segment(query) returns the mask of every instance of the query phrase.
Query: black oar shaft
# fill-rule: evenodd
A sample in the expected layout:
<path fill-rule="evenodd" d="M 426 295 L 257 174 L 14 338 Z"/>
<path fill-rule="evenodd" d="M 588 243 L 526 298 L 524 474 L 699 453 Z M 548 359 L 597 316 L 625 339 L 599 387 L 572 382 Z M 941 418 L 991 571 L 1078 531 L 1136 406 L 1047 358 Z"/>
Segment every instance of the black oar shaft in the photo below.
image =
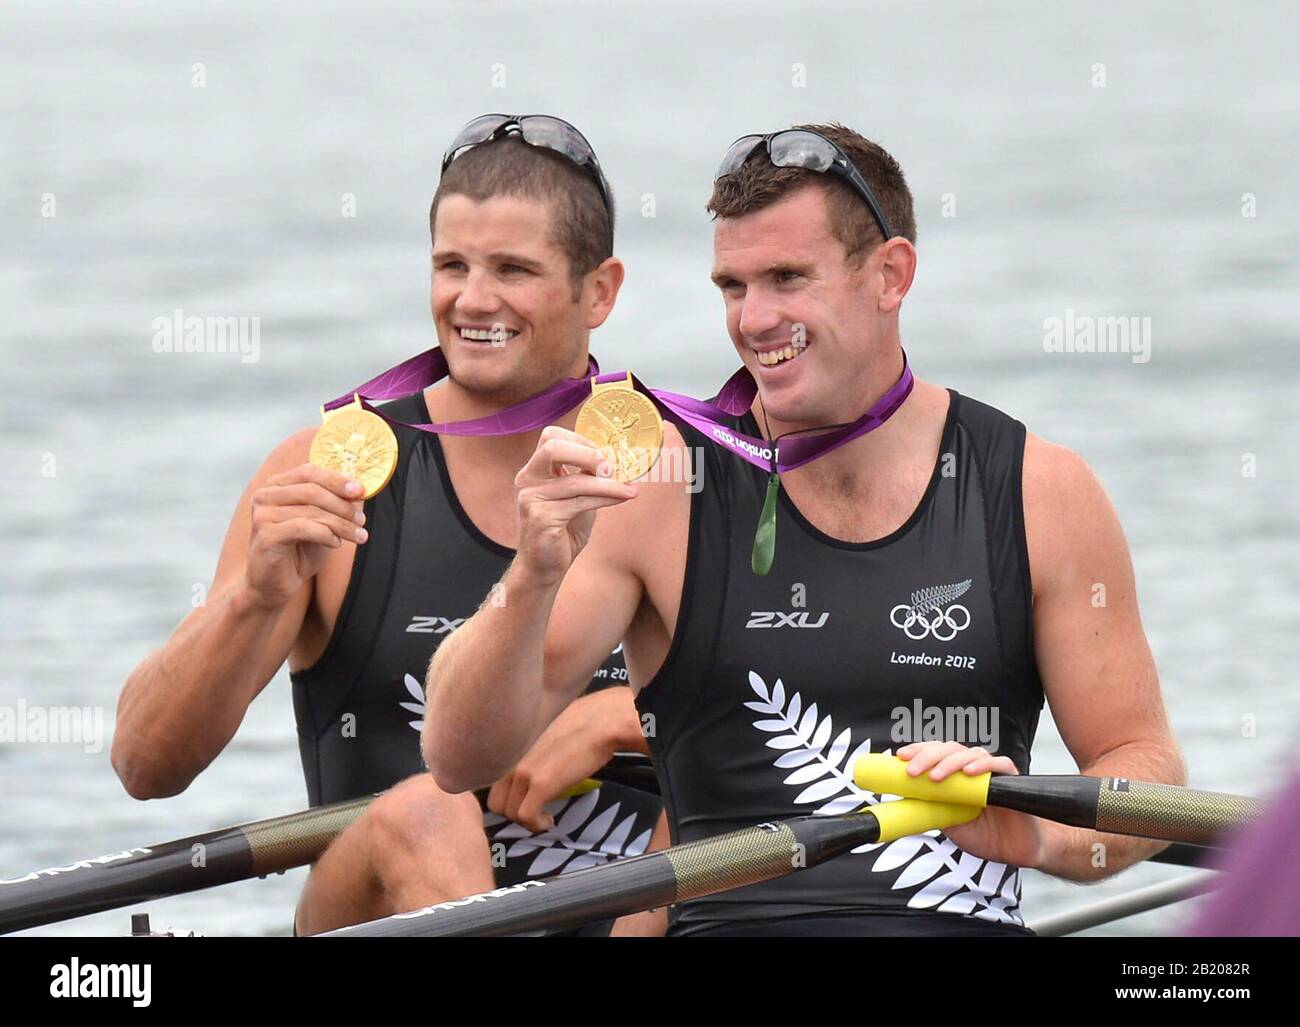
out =
<path fill-rule="evenodd" d="M 1164 849 L 1148 858 L 1148 862 L 1152 862 L 1189 867 L 1208 868 L 1223 850 L 1214 846 L 1178 842 L 1171 844 Z"/>
<path fill-rule="evenodd" d="M 194 891 L 290 869 L 311 862 L 366 809 L 372 796 L 235 827 L 226 828 L 156 845 L 33 872 L 14 879 L 0 881 L 0 933 L 6 933 L 173 895 Z"/>
<path fill-rule="evenodd" d="M 40 870 L 11 879 L 0 878 L 0 934 L 16 931 L 129 905 L 275 873 L 311 863 L 369 806 L 373 795 L 283 816 Z M 638 753 L 617 753 L 597 778 L 657 792 L 657 781 L 650 759 Z"/>
<path fill-rule="evenodd" d="M 748 828 L 545 880 L 532 881 L 327 933 L 333 937 L 424 936 L 487 936 L 572 928 L 596 920 L 633 913 L 777 878 L 834 857 L 879 837 L 879 824 L 870 812 L 833 817 L 807 816 Z"/>

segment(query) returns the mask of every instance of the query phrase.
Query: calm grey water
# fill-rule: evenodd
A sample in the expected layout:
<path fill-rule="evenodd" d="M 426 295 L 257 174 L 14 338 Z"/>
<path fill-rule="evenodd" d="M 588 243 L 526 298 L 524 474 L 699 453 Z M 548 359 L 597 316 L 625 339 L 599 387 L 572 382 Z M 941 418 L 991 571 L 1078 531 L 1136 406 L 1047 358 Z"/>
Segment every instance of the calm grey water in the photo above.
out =
<path fill-rule="evenodd" d="M 284 434 L 314 421 L 320 401 L 429 345 L 427 209 L 442 149 L 459 124 L 484 110 L 556 111 L 580 124 L 596 146 L 622 204 L 618 249 L 630 272 L 615 314 L 594 340 L 600 359 L 666 387 L 703 395 L 735 366 L 708 274 L 712 233 L 703 208 L 714 163 L 734 136 L 806 120 L 839 119 L 882 141 L 903 163 L 917 200 L 921 263 L 902 326 L 917 373 L 1009 410 L 1042 436 L 1079 450 L 1109 489 L 1132 546 L 1145 622 L 1195 786 L 1265 793 L 1299 738 L 1296 626 L 1300 608 L 1300 548 L 1296 547 L 1299 226 L 1294 190 L 1300 89 L 1290 51 L 1299 26 L 1294 8 L 1273 4 L 885 5 L 689 4 L 190 4 L 9 3 L 0 10 L 0 454 L 9 469 L 0 557 L 0 704 L 100 705 L 110 725 L 117 692 L 134 663 L 166 638 L 211 575 L 230 511 L 252 471 Z M 255 703 L 230 749 L 180 798 L 140 804 L 123 793 L 106 758 L 75 745 L 0 743 L 0 876 L 291 810 L 305 805 L 285 673 Z M 155 922 L 217 934 L 287 933 L 303 872 L 149 905 Z M 154 353 L 151 322 L 179 307 L 188 314 L 261 317 L 261 359 Z M 1044 352 L 1044 319 L 1078 315 L 1150 317 L 1151 356 Z M 1024 905 L 1032 918 L 1183 872 L 1146 865 L 1092 889 L 1029 874 Z M 1034 755 L 1037 772 L 1069 772 L 1074 764 L 1048 721 Z M 1160 933 L 1178 929 L 1181 906 L 1119 923 L 1110 932 Z M 126 910 L 47 929 L 45 933 L 124 934 Z M 340 216 L 344 193 L 355 197 L 356 217 Z"/>

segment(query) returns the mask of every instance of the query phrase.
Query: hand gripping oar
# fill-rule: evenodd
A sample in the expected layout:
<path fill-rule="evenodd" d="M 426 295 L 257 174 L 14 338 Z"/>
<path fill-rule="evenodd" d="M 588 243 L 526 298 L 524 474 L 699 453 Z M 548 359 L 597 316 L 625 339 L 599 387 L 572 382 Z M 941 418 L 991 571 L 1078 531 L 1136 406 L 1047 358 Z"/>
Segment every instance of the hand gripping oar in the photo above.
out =
<path fill-rule="evenodd" d="M 1264 808 L 1260 799 L 1111 777 L 1101 778 L 1073 775 L 970 775 L 960 771 L 937 783 L 924 774 L 912 778 L 906 772 L 906 762 L 894 756 L 870 754 L 857 760 L 854 771 L 855 784 L 866 791 L 980 807 L 993 806 L 1024 812 L 1064 824 L 1105 832 L 1200 845 L 1213 845 L 1222 834 L 1258 816 Z"/>
<path fill-rule="evenodd" d="M 595 773 L 595 777 L 586 778 L 560 794 L 557 798 L 567 798 L 583 794 L 609 783 L 652 793 L 659 794 L 659 783 L 651 760 L 643 754 L 631 752 L 615 752 L 607 764 Z"/>
<path fill-rule="evenodd" d="M 885 841 L 968 822 L 980 813 L 972 806 L 902 800 L 879 804 L 841 816 L 807 816 L 767 823 L 544 880 L 535 880 L 326 933 L 334 937 L 411 936 L 480 936 L 524 933 L 545 929 L 559 930 L 700 897 L 780 877 L 819 864 L 866 843 Z"/>
<path fill-rule="evenodd" d="M 275 818 L 217 830 L 151 846 L 132 849 L 35 871 L 18 878 L 0 879 L 0 934 L 282 871 L 310 863 L 365 810 L 374 797 L 365 797 Z"/>

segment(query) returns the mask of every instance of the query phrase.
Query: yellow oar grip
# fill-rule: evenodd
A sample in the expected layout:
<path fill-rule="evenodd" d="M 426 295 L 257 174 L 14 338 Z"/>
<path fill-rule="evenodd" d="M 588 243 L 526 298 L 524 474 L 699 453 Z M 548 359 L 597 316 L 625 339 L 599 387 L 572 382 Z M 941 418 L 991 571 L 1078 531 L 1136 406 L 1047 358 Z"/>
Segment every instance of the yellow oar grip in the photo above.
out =
<path fill-rule="evenodd" d="M 981 807 L 986 805 L 990 773 L 972 776 L 959 771 L 940 782 L 931 781 L 926 773 L 913 777 L 906 773 L 907 762 L 894 756 L 874 753 L 859 758 L 854 767 L 854 780 L 859 788 L 880 794 L 894 794 L 908 798 Z"/>
<path fill-rule="evenodd" d="M 601 782 L 591 778 L 587 778 L 563 792 L 556 798 L 569 798 L 588 793 L 601 787 Z"/>
<path fill-rule="evenodd" d="M 974 806 L 909 799 L 904 798 L 867 807 L 867 811 L 875 817 L 880 825 L 879 841 L 886 842 L 936 829 L 942 829 L 966 823 L 978 816 L 983 810 Z"/>

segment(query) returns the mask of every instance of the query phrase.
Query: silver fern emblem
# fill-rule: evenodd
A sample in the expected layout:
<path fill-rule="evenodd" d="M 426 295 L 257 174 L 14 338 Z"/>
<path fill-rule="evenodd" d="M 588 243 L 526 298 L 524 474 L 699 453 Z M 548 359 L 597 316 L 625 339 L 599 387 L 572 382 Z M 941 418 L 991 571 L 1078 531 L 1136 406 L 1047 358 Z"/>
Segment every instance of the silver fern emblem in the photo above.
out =
<path fill-rule="evenodd" d="M 765 717 L 752 723 L 755 728 L 771 735 L 765 746 L 782 752 L 772 763 L 778 769 L 792 771 L 782 783 L 802 789 L 793 799 L 794 804 L 820 803 L 812 812 L 818 815 L 836 815 L 899 797 L 865 792 L 853 781 L 853 768 L 858 758 L 871 751 L 871 739 L 852 747 L 852 728 L 845 728 L 835 738 L 831 715 L 820 717 L 816 702 L 805 708 L 798 691 L 787 697 L 784 683 L 778 678 L 770 689 L 760 675 L 751 671 L 747 679 L 759 702 L 747 701 L 743 706 Z M 937 830 L 888 842 L 871 865 L 872 873 L 898 872 L 890 890 L 916 889 L 906 902 L 909 907 L 965 914 L 997 922 L 1024 924 L 1019 909 L 1020 870 L 964 852 Z M 853 848 L 856 854 L 881 848 L 883 842 Z M 966 589 L 970 581 L 945 588 Z"/>
<path fill-rule="evenodd" d="M 909 612 L 915 618 L 952 603 L 968 591 L 972 583 L 971 578 L 954 584 L 929 586 L 912 592 L 910 597 L 912 605 Z"/>
<path fill-rule="evenodd" d="M 542 876 L 559 871 L 566 873 L 599 865 L 613 860 L 643 854 L 653 831 L 645 830 L 633 838 L 631 833 L 638 816 L 634 811 L 620 819 L 621 801 L 600 809 L 601 788 L 578 796 L 553 800 L 542 808 L 554 818 L 554 826 L 548 830 L 534 834 L 527 828 L 491 812 L 484 813 L 483 824 L 491 842 L 511 842 L 504 855 L 510 860 L 536 853 L 526 872 L 530 876 Z"/>
<path fill-rule="evenodd" d="M 784 684 L 778 679 L 769 691 L 759 674 L 750 671 L 749 684 L 761 701 L 744 703 L 745 707 L 766 717 L 752 724 L 759 730 L 773 734 L 765 746 L 783 751 L 774 761 L 775 768 L 793 771 L 784 778 L 783 784 L 802 788 L 793 800 L 797 805 L 819 803 L 811 812 L 820 815 L 839 815 L 879 801 L 879 797 L 858 787 L 853 778 L 853 768 L 860 757 L 871 752 L 871 740 L 867 739 L 851 749 L 851 729 L 844 729 L 832 741 L 833 725 L 831 716 L 820 718 L 816 702 L 804 709 L 800 695 L 794 692 L 787 703 Z M 853 851 L 865 851 L 873 844 Z"/>

